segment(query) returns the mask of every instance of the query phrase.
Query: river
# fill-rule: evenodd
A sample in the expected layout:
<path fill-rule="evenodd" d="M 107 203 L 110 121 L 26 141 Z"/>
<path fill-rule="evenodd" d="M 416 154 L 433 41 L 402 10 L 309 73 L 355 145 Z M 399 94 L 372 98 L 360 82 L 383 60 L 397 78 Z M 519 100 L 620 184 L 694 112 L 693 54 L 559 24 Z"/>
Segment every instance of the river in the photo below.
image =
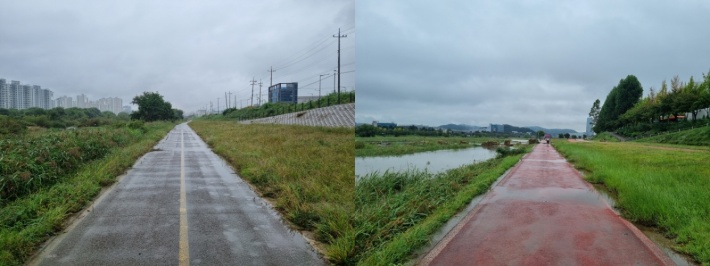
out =
<path fill-rule="evenodd" d="M 360 157 L 356 157 L 355 164 L 355 172 L 356 178 L 375 172 L 396 171 L 405 171 L 411 169 L 427 170 L 428 172 L 435 173 L 441 172 L 464 165 L 483 161 L 496 157 L 496 150 L 491 150 L 481 147 L 472 147 L 472 148 L 449 150 L 442 150 L 426 152 L 397 156 Z"/>

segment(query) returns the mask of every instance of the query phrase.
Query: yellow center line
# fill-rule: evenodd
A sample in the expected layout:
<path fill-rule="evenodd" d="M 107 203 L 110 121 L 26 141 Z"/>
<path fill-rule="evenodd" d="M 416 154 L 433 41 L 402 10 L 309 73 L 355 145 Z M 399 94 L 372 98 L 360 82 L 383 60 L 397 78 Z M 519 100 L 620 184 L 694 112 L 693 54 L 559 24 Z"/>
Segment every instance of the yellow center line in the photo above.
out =
<path fill-rule="evenodd" d="M 179 266 L 188 266 L 189 264 L 188 228 L 187 219 L 186 199 L 184 165 L 185 158 L 184 153 L 184 138 L 183 131 L 182 128 L 180 132 L 181 138 L 181 154 L 180 177 L 180 221 L 179 244 Z"/>

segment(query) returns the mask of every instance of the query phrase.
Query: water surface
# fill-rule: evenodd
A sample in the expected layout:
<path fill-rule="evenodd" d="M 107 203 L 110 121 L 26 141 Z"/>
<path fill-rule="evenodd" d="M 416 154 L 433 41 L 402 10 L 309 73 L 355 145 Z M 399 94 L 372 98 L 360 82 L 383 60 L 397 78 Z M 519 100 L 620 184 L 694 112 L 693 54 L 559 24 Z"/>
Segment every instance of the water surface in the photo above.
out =
<path fill-rule="evenodd" d="M 432 151 L 398 156 L 359 157 L 356 157 L 355 166 L 355 174 L 357 178 L 376 171 L 381 173 L 387 171 L 405 171 L 411 169 L 427 170 L 428 172 L 437 173 L 465 165 L 483 161 L 496 157 L 496 150 L 491 150 L 481 147 L 474 147 L 464 149 Z"/>

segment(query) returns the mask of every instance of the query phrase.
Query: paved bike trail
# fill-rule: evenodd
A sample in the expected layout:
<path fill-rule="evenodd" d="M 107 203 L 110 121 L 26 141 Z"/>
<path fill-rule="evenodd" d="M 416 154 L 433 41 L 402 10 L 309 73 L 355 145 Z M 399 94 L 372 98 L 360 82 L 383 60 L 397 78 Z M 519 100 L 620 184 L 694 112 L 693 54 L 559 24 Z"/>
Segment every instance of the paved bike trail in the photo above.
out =
<path fill-rule="evenodd" d="M 531 153 L 525 156 L 483 199 L 461 222 L 420 261 L 419 265 L 674 265 L 672 261 L 651 241 L 641 232 L 614 212 L 611 208 L 568 162 L 550 145 L 538 144 Z"/>
<path fill-rule="evenodd" d="M 85 216 L 68 230 L 50 243 L 31 264 L 48 265 L 316 265 L 326 264 L 299 233 L 289 230 L 267 203 L 256 195 L 197 135 L 186 123 L 177 126 L 150 152 L 137 161 L 115 187 L 103 195 L 85 212 Z"/>

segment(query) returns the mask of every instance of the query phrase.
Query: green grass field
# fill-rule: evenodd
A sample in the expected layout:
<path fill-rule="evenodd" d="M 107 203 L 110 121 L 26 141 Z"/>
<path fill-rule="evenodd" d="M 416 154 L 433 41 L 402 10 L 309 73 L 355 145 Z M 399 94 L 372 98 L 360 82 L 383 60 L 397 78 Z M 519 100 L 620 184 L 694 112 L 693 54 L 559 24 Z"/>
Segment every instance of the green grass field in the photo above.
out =
<path fill-rule="evenodd" d="M 432 235 L 454 215 L 465 207 L 475 196 L 486 192 L 494 181 L 520 160 L 522 154 L 488 160 L 481 163 L 461 167 L 438 174 L 417 171 L 376 173 L 361 178 L 355 185 L 355 205 L 354 224 L 356 233 L 355 244 L 355 256 L 346 262 L 352 265 L 385 265 L 400 264 L 412 259 L 413 253 L 427 243 Z"/>
<path fill-rule="evenodd" d="M 354 128 L 330 128 L 284 125 L 265 125 L 261 124 L 243 125 L 231 121 L 197 120 L 189 124 L 214 150 L 228 161 L 242 178 L 254 185 L 263 196 L 271 200 L 277 209 L 288 220 L 303 229 L 313 232 L 316 240 L 324 244 L 324 249 L 329 260 L 336 264 L 343 264 L 354 255 L 354 233 L 351 221 L 353 211 L 354 171 Z"/>
<path fill-rule="evenodd" d="M 634 222 L 659 228 L 665 235 L 676 242 L 674 249 L 689 254 L 704 265 L 710 264 L 710 154 L 706 147 L 694 148 L 686 146 L 677 146 L 627 142 L 617 143 L 584 142 L 572 143 L 557 139 L 553 144 L 561 153 L 577 167 L 589 173 L 586 179 L 593 183 L 603 183 L 618 198 L 617 203 L 625 217 Z"/>
<path fill-rule="evenodd" d="M 38 179 L 36 183 L 28 182 L 24 184 L 23 193 L 7 194 L 12 196 L 5 200 L 0 210 L 0 265 L 21 265 L 39 248 L 40 244 L 56 233 L 64 228 L 66 219 L 89 204 L 102 188 L 115 182 L 116 178 L 132 166 L 137 159 L 148 151 L 174 127 L 174 123 L 148 123 L 140 133 L 126 131 L 122 128 L 81 128 L 73 132 L 54 132 L 50 131 L 34 134 L 26 140 L 35 143 L 43 143 L 47 145 L 31 146 L 35 144 L 16 143 L 8 144 L 5 149 L 0 150 L 0 159 L 3 169 L 7 161 L 20 162 L 19 157 L 25 156 L 26 161 L 20 165 L 14 164 L 13 167 L 38 167 L 38 169 L 13 170 L 24 171 L 19 178 L 27 176 L 27 180 Z M 0 176 L 5 184 L 14 184 L 17 188 L 21 183 L 16 181 L 17 176 L 11 174 Z M 66 155 L 91 158 L 88 160 L 73 160 L 56 158 Z M 51 177 L 45 174 L 63 163 L 65 167 L 53 173 Z M 21 152 L 14 147 L 27 147 L 28 150 Z M 81 136 L 81 141 L 77 141 L 74 135 Z M 45 183 L 41 182 L 43 178 L 47 178 Z M 28 157 L 37 155 L 46 157 Z"/>
<path fill-rule="evenodd" d="M 490 138 L 453 137 L 435 137 L 413 136 L 404 136 L 396 137 L 388 136 L 386 137 L 380 136 L 374 137 L 355 137 L 355 155 L 364 157 L 371 156 L 403 155 L 421 152 L 448 149 L 459 149 L 468 148 L 482 143 L 488 141 L 500 141 Z"/>

